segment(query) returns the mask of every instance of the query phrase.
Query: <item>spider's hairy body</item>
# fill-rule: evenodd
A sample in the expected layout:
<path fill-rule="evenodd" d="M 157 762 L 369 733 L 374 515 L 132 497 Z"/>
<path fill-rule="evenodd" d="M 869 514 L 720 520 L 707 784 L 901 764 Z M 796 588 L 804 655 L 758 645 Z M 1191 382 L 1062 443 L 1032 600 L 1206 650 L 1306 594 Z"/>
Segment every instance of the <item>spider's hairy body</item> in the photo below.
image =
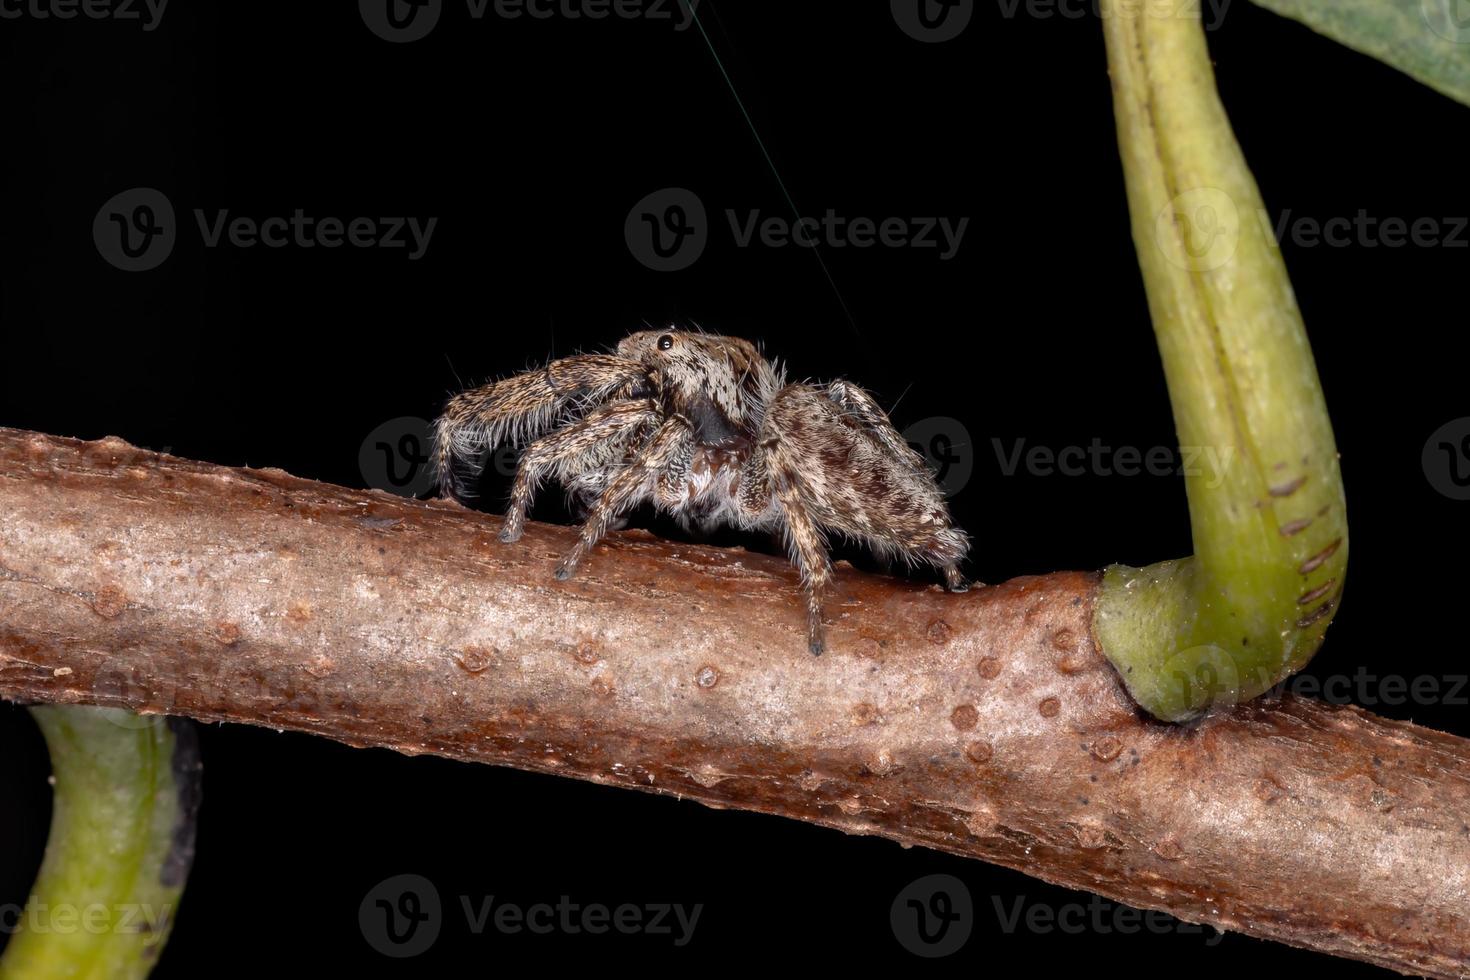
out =
<path fill-rule="evenodd" d="M 907 445 L 869 394 L 848 382 L 787 384 L 782 368 L 743 339 L 682 331 L 639 331 L 621 341 L 614 355 L 578 355 L 457 395 L 436 423 L 434 456 L 442 494 L 461 499 L 469 495 L 461 477 L 476 475 L 486 452 L 501 444 L 525 445 L 500 538 L 508 543 L 519 539 L 534 492 L 545 478 L 558 480 L 589 512 L 577 543 L 557 568 L 556 578 L 566 580 L 621 513 L 645 501 L 687 525 L 782 532 L 806 588 L 809 648 L 819 654 L 825 645 L 822 609 L 832 576 L 825 534 L 832 532 L 864 543 L 880 554 L 939 568 L 952 591 L 966 588 L 958 566 L 968 550 L 968 536 L 953 525 L 942 493 L 919 455 Z"/>

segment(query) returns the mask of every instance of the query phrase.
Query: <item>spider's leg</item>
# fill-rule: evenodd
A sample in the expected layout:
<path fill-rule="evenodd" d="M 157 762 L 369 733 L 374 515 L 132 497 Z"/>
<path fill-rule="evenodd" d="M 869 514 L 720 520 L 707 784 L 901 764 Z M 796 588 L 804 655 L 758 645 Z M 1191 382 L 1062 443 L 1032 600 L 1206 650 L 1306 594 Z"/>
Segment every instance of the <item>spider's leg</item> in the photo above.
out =
<path fill-rule="evenodd" d="M 801 572 L 806 591 L 809 651 L 819 656 L 825 649 L 825 629 L 823 621 L 823 605 L 830 586 L 832 570 L 824 539 L 804 504 L 794 490 L 783 490 L 777 494 L 788 526 L 793 556 Z"/>
<path fill-rule="evenodd" d="M 922 455 L 909 445 L 873 395 L 849 381 L 833 381 L 826 389 L 826 395 L 841 406 L 843 411 L 862 425 L 887 449 L 888 453 L 922 473 L 929 473 L 929 467 Z"/>
<path fill-rule="evenodd" d="M 825 630 L 823 620 L 823 604 L 830 587 L 832 570 L 826 542 L 798 487 L 800 478 L 794 469 L 777 462 L 773 468 L 777 484 L 775 495 L 785 520 L 788 542 L 792 558 L 801 574 L 806 595 L 809 651 L 819 656 L 825 648 Z"/>
<path fill-rule="evenodd" d="M 846 412 L 869 430 L 870 434 L 886 447 L 891 455 L 912 465 L 922 471 L 928 472 L 924 457 L 913 449 L 896 429 L 887 415 L 869 392 L 850 382 L 839 380 L 826 385 L 826 395 L 840 405 Z"/>
<path fill-rule="evenodd" d="M 682 417 L 674 416 L 665 421 L 637 454 L 613 480 L 594 505 L 580 532 L 577 542 L 557 567 L 554 577 L 563 581 L 570 578 L 585 555 L 605 534 L 611 521 L 622 512 L 637 502 L 649 479 L 677 458 L 691 434 L 690 426 Z"/>
<path fill-rule="evenodd" d="M 819 635 L 821 594 L 829 586 L 828 559 L 820 532 L 836 532 L 864 541 L 880 556 L 894 555 L 941 569 L 950 589 L 965 587 L 957 566 L 968 550 L 968 537 L 953 525 L 943 495 L 932 474 L 875 407 L 863 409 L 866 397 L 848 385 L 844 397 L 859 410 L 850 409 L 825 388 L 791 384 L 776 394 L 765 412 L 759 448 L 764 450 L 769 479 L 788 524 L 792 553 L 808 584 L 812 632 Z"/>
<path fill-rule="evenodd" d="M 768 411 L 756 446 L 743 470 L 738 502 L 742 511 L 753 521 L 765 513 L 774 497 L 784 525 L 786 542 L 793 562 L 800 572 L 806 597 L 809 651 L 819 656 L 826 648 L 822 606 L 830 589 L 832 570 L 826 542 L 811 505 L 821 496 L 804 473 L 800 432 L 783 412 Z"/>
<path fill-rule="evenodd" d="M 648 400 L 628 400 L 611 403 L 595 410 L 581 420 L 565 427 L 531 444 L 522 456 L 516 472 L 500 540 L 509 543 L 520 539 L 531 501 L 542 480 L 549 474 L 560 473 L 591 456 L 595 457 L 599 449 L 633 433 L 638 427 L 654 423 L 657 418 L 654 405 Z"/>
<path fill-rule="evenodd" d="M 539 436 L 551 428 L 562 414 L 579 403 L 596 404 L 617 397 L 632 397 L 648 382 L 644 368 L 639 362 L 609 355 L 581 355 L 554 361 L 544 367 L 463 392 L 451 398 L 435 425 L 433 457 L 442 496 L 462 499 L 472 494 L 461 480 L 478 475 L 486 451 L 505 442 L 521 444 Z"/>

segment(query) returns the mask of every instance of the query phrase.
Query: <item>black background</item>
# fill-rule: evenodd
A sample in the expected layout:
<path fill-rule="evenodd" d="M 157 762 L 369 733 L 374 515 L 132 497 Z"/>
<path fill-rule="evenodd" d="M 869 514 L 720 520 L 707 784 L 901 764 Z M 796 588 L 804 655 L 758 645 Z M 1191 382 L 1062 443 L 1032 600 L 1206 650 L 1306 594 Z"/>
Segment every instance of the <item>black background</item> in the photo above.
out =
<path fill-rule="evenodd" d="M 972 23 L 951 42 L 920 44 L 898 28 L 886 4 L 705 1 L 699 11 L 710 40 L 665 21 L 473 18 L 452 1 L 429 38 L 392 45 L 371 34 L 352 3 L 170 5 L 154 32 L 129 21 L 0 20 L 7 113 L 0 301 L 5 329 L 0 424 L 88 438 L 111 434 L 177 455 L 365 486 L 358 450 L 372 429 L 397 417 L 432 417 L 451 390 L 580 349 L 600 349 L 643 323 L 690 322 L 761 341 L 800 377 L 850 377 L 874 391 L 903 426 L 947 416 L 975 471 L 951 505 L 976 542 L 969 571 L 981 580 L 1186 555 L 1190 546 L 1182 481 L 1170 476 L 1006 474 L 994 446 L 1173 446 L 1170 414 L 1128 226 L 1100 23 L 1075 0 L 1072 17 L 1005 16 L 998 0 L 977 0 Z M 956 959 L 984 969 L 998 954 L 1046 971 L 1112 953 L 1202 972 L 1330 966 L 1347 977 L 1376 971 L 1233 935 L 1005 934 L 992 902 L 1083 903 L 1087 898 L 1004 869 L 779 820 L 538 775 L 348 748 L 320 739 L 245 727 L 207 727 L 198 863 L 158 976 L 306 968 L 395 973 L 502 967 L 504 954 L 562 965 L 918 964 L 888 928 L 889 903 L 914 878 L 941 871 L 963 879 L 978 907 L 974 936 Z M 1431 432 L 1466 412 L 1463 247 L 1285 247 L 1342 450 L 1353 531 L 1351 587 L 1312 674 L 1464 674 L 1462 555 L 1467 505 L 1435 492 L 1420 461 Z M 1461 150 L 1470 110 L 1294 24 L 1236 0 L 1210 38 L 1220 89 L 1273 217 L 1449 218 L 1467 213 Z M 723 212 L 791 217 L 780 187 L 714 57 L 727 71 L 785 186 L 803 214 L 970 218 L 958 255 L 943 262 L 934 249 L 840 248 L 810 249 L 735 246 Z M 693 942 L 676 950 L 668 937 L 470 934 L 458 895 L 512 902 L 703 903 Z M 438 217 L 427 255 L 411 262 L 403 250 L 202 247 L 192 209 L 246 216 Z M 44 746 L 20 709 L 0 708 L 4 754 L 0 904 L 22 901 L 44 845 L 49 809 Z M 399 962 L 373 952 L 357 926 L 358 902 L 380 880 L 403 872 L 429 877 L 447 904 L 444 935 L 428 954 Z M 159 269 L 125 274 L 100 258 L 90 227 L 104 200 L 139 185 L 163 190 L 180 215 L 179 243 Z M 674 185 L 696 191 L 712 217 L 710 245 L 688 270 L 664 273 L 643 267 L 624 244 L 624 218 L 643 195 Z M 1470 736 L 1465 706 L 1376 704 L 1374 711 Z M 551 491 L 536 516 L 564 521 Z"/>

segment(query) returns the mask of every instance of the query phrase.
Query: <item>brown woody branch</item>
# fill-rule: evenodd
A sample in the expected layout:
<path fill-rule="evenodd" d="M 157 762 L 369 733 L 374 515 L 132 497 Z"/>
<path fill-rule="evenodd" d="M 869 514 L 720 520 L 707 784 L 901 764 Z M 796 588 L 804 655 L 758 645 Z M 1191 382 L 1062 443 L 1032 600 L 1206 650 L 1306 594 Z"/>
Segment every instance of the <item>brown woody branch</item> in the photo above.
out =
<path fill-rule="evenodd" d="M 572 532 L 534 524 L 516 546 L 496 541 L 497 519 L 442 502 L 419 502 L 297 479 L 277 470 L 230 469 L 143 452 L 113 438 L 93 444 L 0 428 L 0 696 L 23 701 L 86 702 L 316 733 L 345 742 L 535 770 L 754 810 L 975 857 L 1132 905 L 1413 973 L 1470 977 L 1470 741 L 1288 696 L 1182 728 L 1146 720 L 1132 705 L 1089 633 L 1096 575 L 1068 573 L 1016 580 L 962 596 L 840 569 L 826 656 L 806 654 L 802 605 L 794 573 L 781 558 L 662 542 L 640 532 L 613 535 L 567 584 L 549 574 Z"/>

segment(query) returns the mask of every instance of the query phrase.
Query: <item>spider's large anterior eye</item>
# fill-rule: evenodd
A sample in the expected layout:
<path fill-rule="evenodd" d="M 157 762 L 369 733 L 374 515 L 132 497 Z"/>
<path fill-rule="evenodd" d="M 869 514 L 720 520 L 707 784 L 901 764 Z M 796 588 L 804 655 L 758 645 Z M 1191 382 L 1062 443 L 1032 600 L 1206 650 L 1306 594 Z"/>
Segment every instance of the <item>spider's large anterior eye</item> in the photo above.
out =
<path fill-rule="evenodd" d="M 666 334 L 659 337 L 657 341 L 657 346 L 659 350 L 669 350 L 673 345 L 674 340 L 672 335 Z"/>

